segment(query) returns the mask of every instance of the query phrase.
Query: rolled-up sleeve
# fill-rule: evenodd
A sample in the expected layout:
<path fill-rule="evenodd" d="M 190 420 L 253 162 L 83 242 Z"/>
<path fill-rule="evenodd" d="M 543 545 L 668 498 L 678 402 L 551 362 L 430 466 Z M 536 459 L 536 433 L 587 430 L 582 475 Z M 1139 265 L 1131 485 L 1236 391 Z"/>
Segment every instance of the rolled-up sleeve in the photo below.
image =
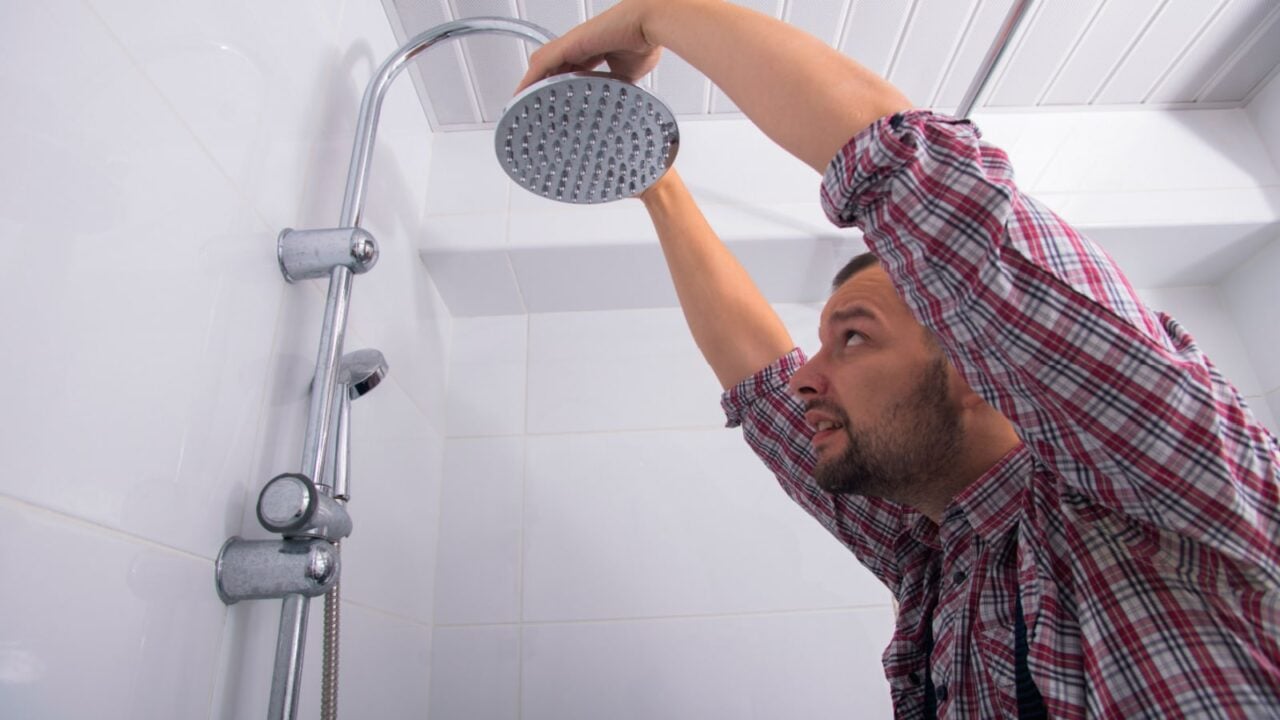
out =
<path fill-rule="evenodd" d="M 1006 154 L 985 142 L 970 123 L 916 111 L 884 118 L 848 142 L 825 173 L 820 199 L 832 223 L 861 227 L 867 247 L 878 256 L 913 315 L 934 333 L 952 362 L 970 385 L 1010 420 L 1033 453 L 1072 488 L 1109 507 L 1188 536 L 1263 568 L 1279 581 L 1280 495 L 1277 491 L 1275 441 L 1251 416 L 1238 394 L 1175 322 L 1146 308 L 1108 255 L 1044 206 L 1018 190 Z"/>

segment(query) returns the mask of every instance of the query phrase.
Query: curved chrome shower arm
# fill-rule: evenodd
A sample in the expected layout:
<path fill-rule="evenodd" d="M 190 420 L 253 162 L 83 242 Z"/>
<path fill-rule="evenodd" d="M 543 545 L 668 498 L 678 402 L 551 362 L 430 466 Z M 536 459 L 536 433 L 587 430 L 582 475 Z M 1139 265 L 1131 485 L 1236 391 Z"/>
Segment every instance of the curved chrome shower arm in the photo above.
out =
<path fill-rule="evenodd" d="M 368 170 L 370 166 L 375 133 L 383 97 L 392 80 L 417 55 L 441 41 L 476 33 L 505 34 L 544 44 L 556 38 L 554 34 L 535 24 L 514 18 L 494 17 L 476 17 L 444 23 L 414 37 L 398 50 L 382 64 L 366 89 L 361 106 L 342 211 L 340 227 L 354 227 L 359 225 Z"/>
<path fill-rule="evenodd" d="M 556 36 L 537 25 L 513 18 L 479 17 L 445 23 L 412 38 L 381 65 L 367 87 L 360 108 L 339 227 L 346 228 L 359 227 L 378 120 L 383 98 L 390 83 L 412 58 L 440 41 L 476 33 L 508 34 L 544 45 Z M 353 275 L 346 265 L 337 265 L 331 271 L 316 367 L 313 378 L 302 462 L 302 473 L 317 483 L 322 480 L 331 434 L 330 420 L 334 403 L 339 362 L 342 355 Z M 309 604 L 302 595 L 288 595 L 283 601 L 268 714 L 269 720 L 294 720 L 296 712 Z"/>

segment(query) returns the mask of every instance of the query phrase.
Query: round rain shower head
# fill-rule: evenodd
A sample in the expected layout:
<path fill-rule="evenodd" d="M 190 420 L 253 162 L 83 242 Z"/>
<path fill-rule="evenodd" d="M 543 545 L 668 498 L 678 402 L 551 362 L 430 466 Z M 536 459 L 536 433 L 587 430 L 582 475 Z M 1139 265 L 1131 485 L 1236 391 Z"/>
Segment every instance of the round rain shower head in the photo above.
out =
<path fill-rule="evenodd" d="M 498 160 L 510 177 L 518 184 L 539 195 L 562 202 L 593 204 L 636 196 L 656 182 L 672 164 L 678 149 L 679 134 L 673 112 L 652 93 L 634 84 L 604 72 L 574 72 L 547 78 L 526 88 L 507 105 L 496 129 L 495 146 Z"/>

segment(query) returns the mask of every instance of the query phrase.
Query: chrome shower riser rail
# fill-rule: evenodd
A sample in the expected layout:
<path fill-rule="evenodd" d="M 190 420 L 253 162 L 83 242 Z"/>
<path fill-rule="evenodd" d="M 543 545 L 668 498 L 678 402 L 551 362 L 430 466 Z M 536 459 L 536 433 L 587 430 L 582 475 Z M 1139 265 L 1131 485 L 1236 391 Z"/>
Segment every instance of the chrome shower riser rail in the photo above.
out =
<path fill-rule="evenodd" d="M 543 45 L 556 37 L 552 33 L 534 24 L 511 18 L 483 17 L 445 23 L 414 37 L 384 62 L 368 85 L 362 100 L 339 223 L 339 228 L 359 228 L 378 119 L 383 98 L 391 82 L 412 58 L 441 41 L 478 33 L 507 34 Z M 301 467 L 302 473 L 318 482 L 323 476 L 332 432 L 328 418 L 332 417 L 339 361 L 341 357 L 349 309 L 353 272 L 346 266 L 335 266 L 330 274 L 325 312 L 311 394 Z M 295 720 L 297 713 L 297 692 L 300 676 L 309 603 L 303 596 L 288 596 L 283 602 L 268 720 Z"/>

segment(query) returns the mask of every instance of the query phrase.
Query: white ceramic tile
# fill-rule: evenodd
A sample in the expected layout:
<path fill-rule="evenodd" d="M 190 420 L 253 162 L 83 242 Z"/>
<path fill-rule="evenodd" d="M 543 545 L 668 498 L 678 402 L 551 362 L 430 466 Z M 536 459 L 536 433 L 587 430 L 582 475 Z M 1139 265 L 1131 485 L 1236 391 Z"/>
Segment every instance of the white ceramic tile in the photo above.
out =
<path fill-rule="evenodd" d="M 371 610 L 354 603 L 342 603 L 338 716 L 357 718 L 427 718 L 428 696 L 431 648 L 431 628 Z M 318 677 L 305 675 L 298 705 L 298 718 L 320 718 L 320 686 Z M 306 667 L 319 668 L 322 662 L 322 639 L 309 644 Z M 322 627 L 322 600 L 316 599 L 313 623 L 317 629 Z"/>
<path fill-rule="evenodd" d="M 814 203 L 819 196 L 820 176 L 816 171 L 781 148 L 748 120 L 727 120 L 710 122 L 686 122 L 681 125 L 681 146 L 675 165 L 696 199 L 703 204 L 747 204 Z"/>
<path fill-rule="evenodd" d="M 545 314 L 531 316 L 529 342 L 528 433 L 543 433 L 702 426 L 715 428 L 724 424 L 718 401 L 721 387 L 694 344 L 680 310 L 673 309 Z"/>
<path fill-rule="evenodd" d="M 417 239 L 420 250 L 426 253 L 442 251 L 488 251 L 504 249 L 508 246 L 507 233 L 508 220 L 506 212 L 493 212 L 451 215 L 432 215 L 424 218 L 422 229 Z"/>
<path fill-rule="evenodd" d="M 443 462 L 443 441 L 403 391 L 395 383 L 386 382 L 352 406 L 350 500 L 347 506 L 354 524 L 352 535 L 342 543 L 344 598 L 421 623 L 430 623 L 434 583 L 436 531 L 440 517 L 439 502 Z"/>
<path fill-rule="evenodd" d="M 541 198 L 531 193 L 521 191 L 512 197 L 521 199 L 513 202 L 509 233 L 510 245 L 515 248 L 616 245 L 656 240 L 656 235 L 641 202 L 631 200 L 595 205 L 570 205 Z"/>
<path fill-rule="evenodd" d="M 510 184 L 496 157 L 493 132 L 489 130 L 442 133 L 434 141 L 427 205 L 427 214 L 444 214 L 505 212 L 507 208 Z"/>
<path fill-rule="evenodd" d="M 1246 108 L 1255 130 L 1268 150 L 1273 167 L 1280 169 L 1280 74 L 1276 74 L 1253 99 Z"/>
<path fill-rule="evenodd" d="M 509 257 L 528 311 L 534 313 L 581 311 L 603 308 L 639 308 L 674 307 L 677 301 L 667 266 L 655 241 L 645 245 L 609 245 L 594 247 L 557 247 L 533 249 L 523 248 L 510 250 Z"/>
<path fill-rule="evenodd" d="M 1225 279 L 1218 287 L 1226 307 L 1240 333 L 1263 392 L 1270 393 L 1280 387 L 1280 337 L 1273 330 L 1280 322 L 1280 287 L 1274 280 L 1280 272 L 1280 242 L 1272 241 Z"/>
<path fill-rule="evenodd" d="M 743 441 L 737 430 L 597 434 L 529 437 L 527 449 L 524 578 L 524 620 L 544 621 L 735 613 L 888 604 L 890 594 L 845 548 L 784 494 L 773 477 Z"/>
<path fill-rule="evenodd" d="M 1251 407 L 1254 411 L 1256 416 L 1265 424 L 1272 433 L 1280 437 L 1280 390 L 1269 393 L 1265 398 L 1251 402 Z"/>
<path fill-rule="evenodd" d="M 453 317 L 468 317 L 492 315 L 510 315 L 526 312 L 525 300 L 507 253 L 501 250 L 465 251 L 447 251 L 422 250 L 421 259 L 439 291 L 448 310 Z"/>
<path fill-rule="evenodd" d="M 135 541 L 41 510 L 0 498 L 0 519 L 7 540 L 0 549 L 0 572 L 8 591 L 0 594 L 0 706 L 7 717 L 36 718 L 96 717 L 110 719 L 204 717 L 208 714 L 225 611 L 213 590 L 213 563 Z"/>
<path fill-rule="evenodd" d="M 523 643 L 523 717 L 527 720 L 565 720 L 608 717 L 616 720 L 734 718 L 891 718 L 892 712 L 889 691 L 879 657 L 891 637 L 893 614 L 889 607 L 862 611 L 727 618 L 702 618 L 613 623 L 532 626 L 525 629 Z"/>
<path fill-rule="evenodd" d="M 0 234 L 19 254 L 0 271 L 5 289 L 0 317 L 10 350 L 0 354 L 0 369 L 23 382 L 11 384 L 0 447 L 10 464 L 0 491 L 210 557 L 238 515 L 259 413 L 281 287 L 269 232 L 88 9 L 81 4 L 54 2 L 28 8 L 7 22 L 0 78 L 15 106 L 0 119 L 0 134 L 9 139 L 7 161 L 0 171 Z M 29 69 L 28 58 L 43 54 L 49 37 L 60 37 L 71 49 Z"/>
<path fill-rule="evenodd" d="M 327 166 L 313 164 L 308 143 L 340 136 L 349 140 L 363 87 L 348 79 L 343 64 L 361 63 L 367 68 L 377 64 L 366 45 L 367 59 L 334 42 L 342 4 L 334 0 L 319 4 L 295 1 L 265 5 L 239 0 L 230 3 L 156 4 L 144 2 L 91 2 L 142 70 L 222 167 L 274 224 L 295 226 L 315 219 L 300 216 L 300 189 Z M 333 158 L 332 169 L 345 173 L 345 153 Z"/>
<path fill-rule="evenodd" d="M 520 649 L 519 628 L 515 626 L 492 626 L 488 627 L 437 627 L 433 637 L 430 701 L 430 719 L 435 720 L 515 720 L 520 717 L 519 698 Z"/>
<path fill-rule="evenodd" d="M 446 445 L 443 493 L 440 500 L 440 532 L 438 566 L 435 579 L 436 625 L 517 622 L 520 618 L 520 570 L 524 473 L 524 438 L 450 439 Z"/>
<path fill-rule="evenodd" d="M 526 367 L 528 318 L 523 315 L 464 318 L 453 321 L 453 336 L 448 375 L 447 410 L 448 436 L 505 435 L 523 433 L 525 427 Z"/>
<path fill-rule="evenodd" d="M 1199 287 L 1147 290 L 1140 291 L 1139 295 L 1148 306 L 1170 314 L 1194 337 L 1202 350 L 1229 381 L 1233 383 L 1243 396 L 1256 396 L 1263 392 L 1236 325 L 1223 304 L 1216 289 L 1203 286 Z"/>
<path fill-rule="evenodd" d="M 338 709 L 339 717 L 399 718 L 426 717 L 431 637 L 430 628 L 344 601 L 341 606 Z M 214 691 L 212 719 L 225 720 L 266 716 L 271 687 L 274 657 L 280 611 L 280 600 L 244 601 L 230 607 L 221 657 L 222 668 Z M 298 718 L 318 717 L 323 647 L 323 596 L 310 601 L 301 686 L 297 699 Z"/>

